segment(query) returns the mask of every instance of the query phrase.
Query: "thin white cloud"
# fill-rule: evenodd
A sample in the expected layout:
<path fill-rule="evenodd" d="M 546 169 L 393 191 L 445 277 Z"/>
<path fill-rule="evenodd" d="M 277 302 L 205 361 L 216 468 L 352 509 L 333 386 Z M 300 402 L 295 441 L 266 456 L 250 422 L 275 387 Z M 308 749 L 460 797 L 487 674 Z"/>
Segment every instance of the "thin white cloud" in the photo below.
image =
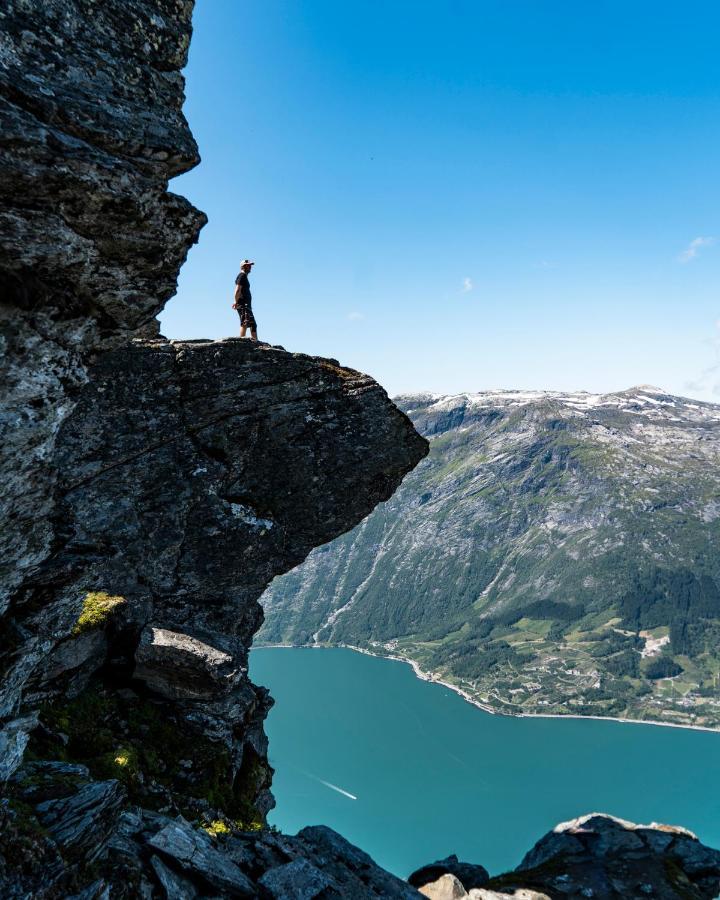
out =
<path fill-rule="evenodd" d="M 352 321 L 359 321 L 365 319 L 364 314 L 357 311 L 352 311 L 347 314 L 347 318 Z"/>
<path fill-rule="evenodd" d="M 700 236 L 693 239 L 682 253 L 678 257 L 678 261 L 682 263 L 687 263 L 696 258 L 701 250 L 716 243 L 714 237 L 704 237 Z"/>
<path fill-rule="evenodd" d="M 473 290 L 473 283 L 471 277 L 466 277 L 463 279 L 462 292 L 465 293 L 469 292 Z"/>

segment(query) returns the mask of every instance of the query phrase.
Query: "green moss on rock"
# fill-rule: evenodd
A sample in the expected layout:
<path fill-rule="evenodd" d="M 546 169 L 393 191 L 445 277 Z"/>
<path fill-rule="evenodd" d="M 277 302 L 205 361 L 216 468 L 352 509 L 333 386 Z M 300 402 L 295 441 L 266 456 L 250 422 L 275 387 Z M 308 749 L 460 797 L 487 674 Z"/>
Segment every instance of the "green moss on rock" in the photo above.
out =
<path fill-rule="evenodd" d="M 94 777 L 102 779 L 115 778 L 124 783 L 131 801 L 158 810 L 172 802 L 188 819 L 196 816 L 195 802 L 200 801 L 219 811 L 241 830 L 257 830 L 266 824 L 254 805 L 258 794 L 270 784 L 272 771 L 267 762 L 247 746 L 240 770 L 236 772 L 228 747 L 189 727 L 186 721 L 176 721 L 167 706 L 146 697 L 125 697 L 95 682 L 77 697 L 61 705 L 48 705 L 41 714 L 41 720 L 52 731 L 67 735 L 67 743 L 44 746 L 35 741 L 29 748 L 36 758 L 61 759 L 86 765 Z"/>
<path fill-rule="evenodd" d="M 72 635 L 79 635 L 97 629 L 103 628 L 114 610 L 127 602 L 123 596 L 113 596 L 103 591 L 87 593 L 84 599 L 81 613 L 72 631 Z"/>

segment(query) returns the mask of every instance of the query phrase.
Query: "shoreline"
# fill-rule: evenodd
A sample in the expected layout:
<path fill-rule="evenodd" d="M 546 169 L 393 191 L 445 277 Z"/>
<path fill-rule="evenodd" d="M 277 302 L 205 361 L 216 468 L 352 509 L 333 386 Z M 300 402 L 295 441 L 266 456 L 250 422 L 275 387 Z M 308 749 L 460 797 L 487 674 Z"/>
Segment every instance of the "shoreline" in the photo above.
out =
<path fill-rule="evenodd" d="M 318 650 L 340 648 L 370 656 L 408 664 L 418 680 L 443 686 L 457 694 L 468 703 L 488 714 L 510 718 L 545 719 L 570 719 L 608 721 L 623 724 L 644 725 L 691 730 L 720 734 L 720 726 L 716 728 L 699 725 L 690 725 L 646 719 L 635 719 L 596 715 L 584 715 L 573 713 L 561 714 L 557 713 L 501 712 L 474 698 L 463 688 L 443 680 L 436 673 L 425 672 L 415 660 L 403 656 L 379 653 L 368 649 L 343 643 L 331 646 L 318 645 L 302 646 L 291 644 L 264 644 L 252 649 L 301 649 Z"/>

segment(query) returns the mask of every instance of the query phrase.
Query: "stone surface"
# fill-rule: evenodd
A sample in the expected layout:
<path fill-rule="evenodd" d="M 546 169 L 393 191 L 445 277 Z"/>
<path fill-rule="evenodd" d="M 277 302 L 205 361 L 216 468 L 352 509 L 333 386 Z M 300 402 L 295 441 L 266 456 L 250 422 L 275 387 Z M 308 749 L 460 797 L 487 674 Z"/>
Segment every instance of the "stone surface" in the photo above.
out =
<path fill-rule="evenodd" d="M 303 858 L 299 858 L 287 864 L 270 869 L 260 878 L 258 883 L 274 898 L 278 900 L 309 900 L 321 896 L 327 896 L 327 889 L 332 887 L 332 880 L 320 870 Z"/>
<path fill-rule="evenodd" d="M 142 631 L 139 645 L 135 654 L 134 677 L 145 682 L 153 690 L 169 698 L 198 700 L 229 691 L 242 673 L 234 667 L 232 655 L 188 635 L 147 625 Z"/>
<path fill-rule="evenodd" d="M 36 804 L 35 811 L 40 822 L 61 849 L 71 859 L 83 858 L 89 861 L 94 860 L 103 849 L 116 825 L 125 797 L 125 791 L 116 780 L 86 784 L 67 797 Z"/>
<path fill-rule="evenodd" d="M 453 854 L 446 858 L 438 861 L 415 871 L 408 876 L 408 882 L 417 887 L 435 881 L 445 874 L 452 874 L 460 881 L 466 890 L 482 887 L 488 882 L 489 878 L 488 872 L 483 866 L 459 861 L 457 856 Z"/>
<path fill-rule="evenodd" d="M 152 856 L 150 862 L 164 892 L 167 900 L 192 900 L 199 894 L 191 882 L 165 864 L 159 856 Z"/>
<path fill-rule="evenodd" d="M 460 881 L 455 875 L 447 873 L 440 876 L 438 879 L 418 887 L 419 893 L 431 900 L 461 900 L 468 897 L 468 894 Z"/>
<path fill-rule="evenodd" d="M 31 714 L 6 722 L 0 731 L 0 783 L 7 780 L 21 764 L 24 752 L 29 740 L 29 733 L 37 724 L 37 714 Z"/>
<path fill-rule="evenodd" d="M 70 893 L 95 892 L 97 877 L 80 884 L 81 862 L 107 849 L 113 889 L 145 896 L 160 876 L 137 850 L 157 815 L 139 811 L 135 824 L 119 809 L 129 801 L 112 773 L 119 775 L 132 800 L 216 822 L 226 813 L 257 828 L 272 803 L 263 721 L 271 700 L 247 678 L 247 651 L 262 617 L 257 599 L 272 578 L 300 562 L 312 548 L 350 528 L 389 495 L 427 446 L 374 381 L 337 363 L 238 341 L 158 341 L 155 316 L 175 290 L 177 272 L 206 217 L 167 189 L 169 179 L 198 163 L 197 148 L 181 112 L 192 0 L 49 0 L 41 5 L 9 0 L 0 8 L 0 356 L 3 504 L 0 508 L 0 775 L 11 780 L 30 738 L 34 757 L 51 764 L 59 756 L 87 767 L 77 771 L 27 771 L 11 783 L 12 803 L 29 804 L 30 812 L 6 807 L 10 834 L 25 829 L 27 847 L 54 859 L 57 847 L 68 866 L 64 883 Z M 187 826 L 201 858 L 216 851 L 205 833 Z M 195 878 L 214 881 L 229 859 Z M 112 614 L 105 614 L 101 596 L 115 598 Z M 23 860 L 14 870 L 22 894 Z M 58 872 L 48 864 L 48 890 Z"/>
<path fill-rule="evenodd" d="M 177 272 L 206 217 L 185 200 L 167 191 L 168 179 L 194 166 L 200 157 L 181 111 L 184 83 L 180 72 L 186 60 L 193 3 L 188 0 L 45 0 L 42 4 L 5 0 L 0 9 L 0 379 L 1 498 L 0 508 L 0 613 L 8 609 L 12 617 L 30 602 L 49 603 L 51 598 L 34 596 L 28 582 L 51 553 L 56 536 L 53 519 L 57 468 L 53 458 L 56 435 L 87 378 L 87 364 L 98 351 L 156 329 L 154 317 L 175 290 Z M 0 715 L 17 706 L 25 672 L 42 653 L 42 638 L 11 627 L 6 637 L 18 647 L 13 674 L 5 679 Z"/>
<path fill-rule="evenodd" d="M 594 813 L 560 824 L 547 834 L 528 852 L 515 872 L 491 879 L 488 888 L 495 890 L 531 889 L 545 892 L 552 898 L 569 897 L 623 898 L 649 896 L 665 900 L 710 900 L 720 894 L 720 851 L 703 846 L 692 833 L 683 828 L 663 825 L 638 825 L 607 815 Z"/>
<path fill-rule="evenodd" d="M 149 843 L 152 848 L 175 860 L 191 875 L 199 876 L 215 888 L 226 893 L 230 896 L 251 897 L 256 895 L 256 890 L 252 883 L 235 864 L 213 846 L 209 837 L 183 821 L 177 821 L 168 825 L 150 839 Z"/>
<path fill-rule="evenodd" d="M 425 453 L 426 445 L 373 379 L 328 361 L 232 339 L 218 342 L 136 342 L 126 349 L 105 353 L 89 371 L 89 381 L 56 441 L 61 501 L 55 514 L 65 541 L 57 544 L 52 565 L 37 576 L 63 599 L 48 623 L 49 607 L 31 616 L 28 627 L 53 631 L 55 660 L 66 642 L 76 643 L 72 633 L 87 592 L 105 591 L 126 601 L 117 607 L 115 636 L 109 633 L 106 670 L 117 681 L 137 679 L 172 703 L 173 713 L 207 737 L 227 747 L 233 774 L 239 772 L 248 753 L 261 760 L 266 756 L 262 722 L 268 706 L 265 694 L 247 679 L 247 651 L 263 615 L 257 599 L 273 577 L 299 563 L 313 547 L 346 530 L 391 493 L 407 470 Z M 31 671 L 27 680 L 26 705 L 46 696 L 53 686 Z M 266 784 L 259 784 L 257 802 L 267 809 Z M 45 671 L 44 657 L 36 668 Z"/>
<path fill-rule="evenodd" d="M 523 888 L 507 893 L 481 888 L 471 890 L 468 895 L 471 900 L 552 900 L 547 894 L 528 889 Z"/>
<path fill-rule="evenodd" d="M 416 889 L 375 864 L 369 856 L 332 829 L 325 826 L 313 826 L 302 829 L 297 836 L 296 852 L 306 856 L 319 868 L 333 879 L 340 897 L 375 898 L 418 898 Z"/>

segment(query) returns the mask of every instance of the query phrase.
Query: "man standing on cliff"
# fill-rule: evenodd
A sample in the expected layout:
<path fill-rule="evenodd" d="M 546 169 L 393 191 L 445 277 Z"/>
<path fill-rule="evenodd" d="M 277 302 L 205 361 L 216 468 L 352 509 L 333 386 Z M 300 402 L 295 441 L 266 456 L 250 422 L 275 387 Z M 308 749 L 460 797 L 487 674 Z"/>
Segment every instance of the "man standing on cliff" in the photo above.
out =
<path fill-rule="evenodd" d="M 233 308 L 237 310 L 240 318 L 240 337 L 245 337 L 248 328 L 250 329 L 251 339 L 257 343 L 257 324 L 253 313 L 251 304 L 252 298 L 248 276 L 254 263 L 246 258 L 241 264 L 239 273 L 235 280 L 235 288 Z"/>

